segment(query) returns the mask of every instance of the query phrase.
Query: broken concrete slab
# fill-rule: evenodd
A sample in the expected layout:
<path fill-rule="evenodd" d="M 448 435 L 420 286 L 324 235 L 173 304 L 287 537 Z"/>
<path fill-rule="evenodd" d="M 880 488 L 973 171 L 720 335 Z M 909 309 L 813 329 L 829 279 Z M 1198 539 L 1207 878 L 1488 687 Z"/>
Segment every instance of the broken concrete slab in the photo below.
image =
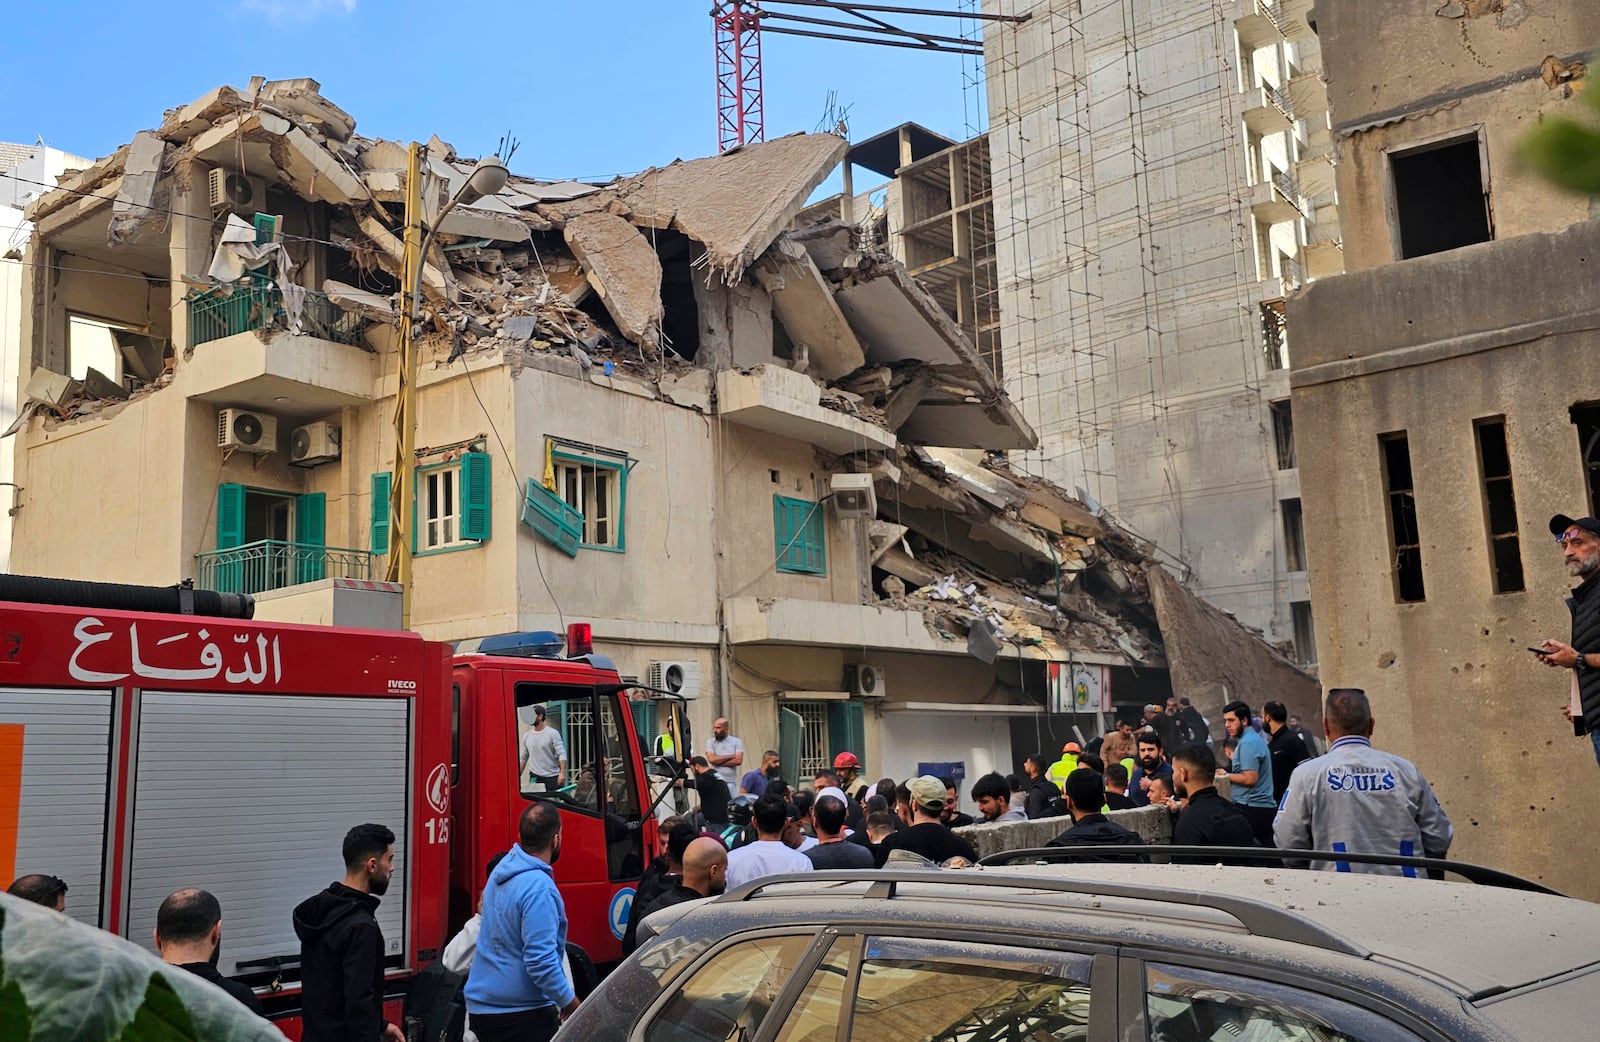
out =
<path fill-rule="evenodd" d="M 826 282 L 805 248 L 780 236 L 750 269 L 754 278 L 771 296 L 773 308 L 795 346 L 805 345 L 810 371 L 830 382 L 849 374 L 866 364 L 863 348 L 834 298 L 832 286 Z"/>
<path fill-rule="evenodd" d="M 355 118 L 320 95 L 319 81 L 308 78 L 267 81 L 260 93 L 261 100 L 316 128 L 329 140 L 341 142 L 349 139 L 354 132 Z"/>
<path fill-rule="evenodd" d="M 357 224 L 378 249 L 387 271 L 398 277 L 403 266 L 404 246 L 400 239 L 374 217 L 370 215 L 362 215 Z M 444 274 L 432 264 L 423 264 L 423 287 L 425 293 L 429 293 L 437 299 L 448 299 L 451 289 Z"/>
<path fill-rule="evenodd" d="M 157 132 L 164 140 L 182 144 L 227 116 L 243 110 L 247 104 L 242 94 L 232 86 L 224 85 L 209 92 L 194 102 L 166 112 L 161 126 Z"/>
<path fill-rule="evenodd" d="M 828 134 L 795 134 L 710 157 L 649 170 L 614 186 L 615 194 L 632 209 L 635 222 L 658 228 L 673 227 L 705 247 L 707 263 L 728 283 L 736 283 L 802 209 L 809 194 L 822 183 L 842 159 L 849 145 L 841 138 Z"/>
<path fill-rule="evenodd" d="M 45 217 L 76 202 L 85 192 L 114 197 L 117 189 L 113 188 L 108 192 L 100 190 L 107 181 L 120 178 L 131 145 L 123 145 L 109 156 L 99 159 L 86 168 L 57 177 L 57 187 L 36 198 L 23 209 L 24 219 L 37 224 Z"/>
<path fill-rule="evenodd" d="M 661 295 L 662 268 L 659 258 L 647 239 L 627 221 L 609 213 L 591 213 L 569 221 L 562 234 L 578 261 L 586 268 L 590 284 L 601 298 L 622 335 L 651 355 L 660 347 L 660 328 L 664 313 Z"/>
<path fill-rule="evenodd" d="M 394 320 L 399 315 L 390 297 L 357 288 L 336 280 L 323 281 L 322 291 L 334 305 L 346 311 L 379 321 L 386 322 Z"/>
<path fill-rule="evenodd" d="M 728 422 L 807 443 L 838 455 L 894 450 L 896 443 L 893 434 L 871 423 L 820 406 L 820 387 L 808 377 L 779 366 L 767 365 L 745 372 L 727 368 L 716 373 L 718 411 Z"/>
<path fill-rule="evenodd" d="M 167 144 L 155 131 L 140 131 L 131 142 L 120 187 L 113 205 L 107 236 L 112 245 L 120 244 L 136 236 L 147 219 L 156 217 L 155 225 L 165 227 L 165 213 L 157 214 L 157 191 Z"/>
<path fill-rule="evenodd" d="M 664 401 L 694 410 L 704 414 L 712 413 L 711 384 L 711 374 L 708 370 L 696 368 L 690 371 L 665 373 L 656 383 Z"/>
<path fill-rule="evenodd" d="M 832 215 L 810 225 L 788 232 L 788 238 L 800 243 L 820 270 L 826 272 L 855 267 L 860 258 L 855 230 Z"/>
<path fill-rule="evenodd" d="M 996 509 L 1006 510 L 1020 508 L 1028 499 L 1026 490 L 1017 483 L 966 458 L 959 452 L 945 448 L 914 449 L 914 454 L 921 454 L 945 470 L 965 490 Z"/>

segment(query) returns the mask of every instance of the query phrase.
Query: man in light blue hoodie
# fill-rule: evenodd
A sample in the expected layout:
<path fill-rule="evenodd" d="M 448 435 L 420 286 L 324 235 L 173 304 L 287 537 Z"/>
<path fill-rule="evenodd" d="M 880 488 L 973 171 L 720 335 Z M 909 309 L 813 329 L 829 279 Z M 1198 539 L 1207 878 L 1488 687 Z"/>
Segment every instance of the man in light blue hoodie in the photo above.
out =
<path fill-rule="evenodd" d="M 525 808 L 519 823 L 519 841 L 493 870 L 482 897 L 482 920 L 475 956 L 464 992 L 473 1028 L 481 1042 L 548 1042 L 579 1003 L 561 964 L 567 938 L 567 919 L 562 898 L 553 879 L 552 866 L 560 857 L 561 823 L 558 810 L 540 801 Z"/>

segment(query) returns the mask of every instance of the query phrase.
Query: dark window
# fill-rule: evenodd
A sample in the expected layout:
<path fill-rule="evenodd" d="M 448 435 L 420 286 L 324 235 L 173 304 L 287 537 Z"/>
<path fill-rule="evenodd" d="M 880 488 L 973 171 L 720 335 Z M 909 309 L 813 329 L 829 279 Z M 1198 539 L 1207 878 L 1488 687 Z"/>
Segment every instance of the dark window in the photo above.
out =
<path fill-rule="evenodd" d="M 761 938 L 734 945 L 716 954 L 691 975 L 643 1033 L 644 1042 L 723 1042 L 730 1039 L 754 1039 L 765 1017 L 810 948 L 814 937 L 807 935 Z"/>
<path fill-rule="evenodd" d="M 1153 1039 L 1315 1039 L 1333 1042 L 1414 1042 L 1417 1035 L 1373 1012 L 1295 987 L 1182 967 L 1151 964 L 1146 965 L 1146 1013 Z"/>
<path fill-rule="evenodd" d="M 1525 589 L 1515 501 L 1504 418 L 1478 420 L 1475 424 L 1489 540 L 1495 593 L 1517 592 Z"/>
<path fill-rule="evenodd" d="M 1301 499 L 1281 500 L 1281 506 L 1285 553 L 1286 569 L 1291 572 L 1306 571 L 1306 560 Z"/>
<path fill-rule="evenodd" d="M 1396 600 L 1400 602 L 1418 602 L 1426 600 L 1408 438 L 1404 432 L 1380 435 L 1385 486 L 1387 493 Z"/>
<path fill-rule="evenodd" d="M 1569 414 L 1578 431 L 1581 459 L 1589 497 L 1591 516 L 1600 516 L 1600 403 L 1591 402 L 1572 406 Z"/>
<path fill-rule="evenodd" d="M 1291 602 L 1291 610 L 1295 659 L 1302 665 L 1311 666 L 1316 664 L 1317 658 L 1312 612 L 1310 601 Z"/>
<path fill-rule="evenodd" d="M 1479 140 L 1473 136 L 1390 156 L 1401 259 L 1405 259 L 1437 253 L 1493 239 L 1487 187 L 1484 182 Z"/>
<path fill-rule="evenodd" d="M 1268 369 L 1275 370 L 1289 368 L 1289 359 L 1286 323 L 1285 304 L 1283 300 L 1266 301 L 1260 304 L 1263 340 L 1262 345 L 1265 353 Z"/>
<path fill-rule="evenodd" d="M 452 747 L 450 780 L 453 785 L 459 782 L 460 756 L 461 689 L 459 683 L 452 686 L 452 705 L 451 738 Z"/>
<path fill-rule="evenodd" d="M 1293 421 L 1290 401 L 1286 399 L 1270 403 L 1278 469 L 1283 470 L 1295 469 L 1297 465 L 1295 447 Z"/>

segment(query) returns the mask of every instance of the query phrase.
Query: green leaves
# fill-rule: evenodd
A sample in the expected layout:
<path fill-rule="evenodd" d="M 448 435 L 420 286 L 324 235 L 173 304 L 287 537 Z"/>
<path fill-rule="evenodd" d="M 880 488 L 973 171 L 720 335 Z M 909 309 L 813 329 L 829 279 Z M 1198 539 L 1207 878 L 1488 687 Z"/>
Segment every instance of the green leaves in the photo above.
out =
<path fill-rule="evenodd" d="M 1600 196 L 1600 85 L 1588 83 L 1578 96 L 1584 108 L 1580 118 L 1557 116 L 1544 118 L 1524 136 L 1519 146 L 1519 158 L 1544 178 L 1568 190 Z"/>
<path fill-rule="evenodd" d="M 0 1042 L 282 1042 L 282 1035 L 269 1023 L 256 1017 L 225 992 L 126 941 L 30 903 L 0 894 Z"/>

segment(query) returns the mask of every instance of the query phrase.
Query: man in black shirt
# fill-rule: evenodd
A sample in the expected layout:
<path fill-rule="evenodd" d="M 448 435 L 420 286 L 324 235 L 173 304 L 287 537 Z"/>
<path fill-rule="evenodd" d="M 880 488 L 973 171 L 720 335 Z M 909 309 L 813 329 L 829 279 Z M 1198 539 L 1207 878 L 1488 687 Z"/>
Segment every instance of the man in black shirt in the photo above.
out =
<path fill-rule="evenodd" d="M 1173 826 L 1172 842 L 1174 846 L 1258 847 L 1252 826 L 1236 806 L 1218 793 L 1213 782 L 1218 768 L 1212 750 L 1206 745 L 1187 744 L 1173 754 L 1172 783 L 1177 796 L 1187 801 Z M 1180 864 L 1227 864 L 1251 866 L 1259 863 L 1253 859 L 1218 858 L 1173 855 L 1172 862 Z"/>
<path fill-rule="evenodd" d="M 1112 844 L 1122 846 L 1141 845 L 1144 841 L 1139 835 L 1110 821 L 1101 810 L 1105 803 L 1105 792 L 1102 776 L 1091 770 L 1081 769 L 1071 773 L 1067 778 L 1064 796 L 1068 803 L 1074 824 L 1046 845 L 1056 847 Z M 1100 863 L 1148 863 L 1148 857 L 1142 854 L 1085 854 L 1068 859 L 1075 862 Z"/>
<path fill-rule="evenodd" d="M 1274 800 L 1281 803 L 1295 767 L 1312 756 L 1306 745 L 1288 724 L 1287 706 L 1277 701 L 1269 701 L 1263 706 L 1262 713 L 1264 723 L 1270 737 L 1268 744 L 1273 776 Z"/>
<path fill-rule="evenodd" d="M 912 826 L 889 834 L 876 849 L 877 867 L 882 867 L 892 850 L 907 850 L 937 863 L 959 856 L 975 862 L 978 856 L 967 841 L 954 835 L 941 820 L 948 792 L 941 779 L 924 774 L 907 784 L 913 816 Z"/>
<path fill-rule="evenodd" d="M 720 832 L 728 826 L 728 808 L 731 797 L 726 784 L 704 756 L 696 755 L 690 761 L 691 769 L 694 774 L 694 784 L 699 796 L 700 808 L 704 829 Z"/>
<path fill-rule="evenodd" d="M 695 839 L 685 849 L 682 862 L 683 876 L 671 886 L 655 895 L 640 912 L 640 921 L 656 911 L 680 903 L 723 893 L 726 885 L 727 851 L 718 840 L 703 836 Z"/>
<path fill-rule="evenodd" d="M 1209 727 L 1204 717 L 1192 704 L 1189 698 L 1183 697 L 1178 700 L 1179 706 L 1177 717 L 1187 736 L 1188 742 L 1200 744 L 1209 744 Z"/>
<path fill-rule="evenodd" d="M 221 988 L 258 1016 L 266 1015 L 252 988 L 223 976 L 215 969 L 220 949 L 221 917 L 220 904 L 213 894 L 200 889 L 182 889 L 171 894 L 159 905 L 154 933 L 155 945 L 163 961 L 187 971 Z"/>
<path fill-rule="evenodd" d="M 1105 794 L 1105 807 L 1110 810 L 1135 809 L 1138 805 L 1128 793 L 1129 775 L 1127 767 L 1118 761 L 1106 765 L 1104 774 Z"/>
<path fill-rule="evenodd" d="M 846 807 L 843 801 L 832 791 L 818 796 L 811 811 L 817 843 L 804 852 L 817 869 L 861 869 L 874 867 L 874 856 L 869 846 L 847 842 L 842 834 L 845 826 Z"/>

